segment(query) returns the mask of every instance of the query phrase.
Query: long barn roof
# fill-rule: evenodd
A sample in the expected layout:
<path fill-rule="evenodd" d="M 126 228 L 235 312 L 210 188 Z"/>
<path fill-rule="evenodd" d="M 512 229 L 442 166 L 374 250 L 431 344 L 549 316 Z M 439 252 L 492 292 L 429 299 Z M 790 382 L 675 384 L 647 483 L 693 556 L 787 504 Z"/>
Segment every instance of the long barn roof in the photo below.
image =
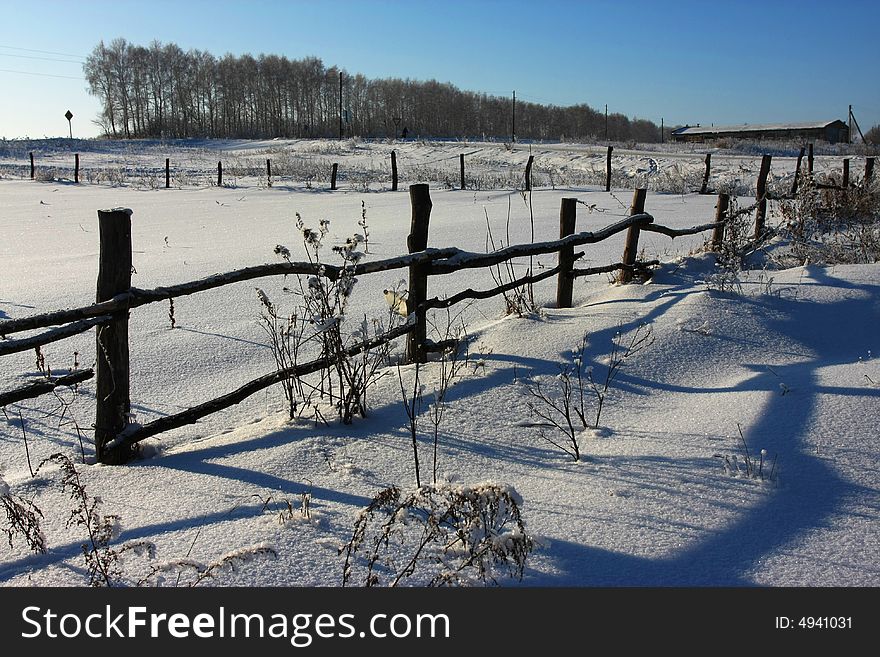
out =
<path fill-rule="evenodd" d="M 834 123 L 843 122 L 837 119 L 817 122 L 793 123 L 761 124 L 747 124 L 727 126 L 686 126 L 673 131 L 673 134 L 681 135 L 690 134 L 707 134 L 761 131 L 796 130 L 811 129 L 822 129 Z"/>

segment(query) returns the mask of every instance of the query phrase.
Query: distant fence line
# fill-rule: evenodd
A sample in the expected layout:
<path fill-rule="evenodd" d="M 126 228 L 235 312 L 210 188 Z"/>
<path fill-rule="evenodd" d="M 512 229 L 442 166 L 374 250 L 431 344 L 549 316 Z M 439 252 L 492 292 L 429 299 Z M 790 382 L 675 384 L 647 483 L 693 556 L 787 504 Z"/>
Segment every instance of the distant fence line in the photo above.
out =
<path fill-rule="evenodd" d="M 796 195 L 801 175 L 802 161 L 807 151 L 807 173 L 812 176 L 814 172 L 813 143 L 802 148 L 798 156 L 790 196 Z M 850 187 L 850 158 L 844 158 L 842 162 L 842 179 L 840 184 L 815 183 L 818 188 L 835 189 L 844 189 Z M 699 190 L 700 194 L 717 193 L 710 186 L 711 166 L 712 154 L 707 153 L 704 160 L 704 173 Z M 396 150 L 391 150 L 389 157 L 389 169 L 392 191 L 398 191 L 399 177 Z M 521 188 L 526 191 L 532 191 L 532 170 L 535 160 L 535 155 L 529 155 L 521 180 Z M 605 191 L 612 191 L 612 160 L 613 146 L 608 146 L 606 154 L 605 175 Z M 459 162 L 459 175 L 458 188 L 464 190 L 468 188 L 465 163 L 465 152 L 457 155 Z M 329 189 L 333 191 L 338 190 L 339 162 L 332 162 L 328 170 Z M 873 178 L 876 157 L 866 157 L 863 178 L 866 183 Z M 164 187 L 170 190 L 173 170 L 170 157 L 166 157 L 164 164 Z M 758 186 L 766 185 L 769 168 L 765 172 L 765 162 L 769 167 L 770 155 L 764 155 L 758 178 Z M 267 187 L 273 187 L 273 175 L 271 158 L 266 158 L 265 163 L 265 178 Z M 30 151 L 30 180 L 38 180 L 38 169 L 34 153 Z M 74 153 L 74 184 L 80 184 L 80 153 Z M 217 163 L 216 184 L 219 188 L 224 186 L 224 172 L 222 159 Z M 448 160 L 454 160 L 456 156 L 451 156 Z M 276 168 L 276 181 L 279 176 Z"/>

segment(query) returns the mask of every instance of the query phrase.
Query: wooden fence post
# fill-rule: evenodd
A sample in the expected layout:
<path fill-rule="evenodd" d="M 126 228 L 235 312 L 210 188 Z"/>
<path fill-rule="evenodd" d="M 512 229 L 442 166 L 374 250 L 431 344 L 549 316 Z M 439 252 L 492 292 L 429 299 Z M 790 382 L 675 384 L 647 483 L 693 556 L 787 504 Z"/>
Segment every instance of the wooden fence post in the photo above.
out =
<path fill-rule="evenodd" d="M 700 191 L 700 194 L 706 194 L 708 190 L 708 184 L 710 175 L 711 159 L 711 153 L 707 153 L 705 159 L 705 168 L 704 175 Z"/>
<path fill-rule="evenodd" d="M 635 262 L 637 254 L 640 229 L 636 224 L 628 228 L 626 238 L 623 259 L 623 264 L 631 267 Z M 634 190 L 632 205 L 629 212 L 630 216 L 644 212 L 647 190 L 646 188 Z M 618 279 L 618 283 L 627 283 L 631 281 L 633 277 L 633 273 L 632 269 L 623 269 L 619 272 Z"/>
<path fill-rule="evenodd" d="M 842 187 L 845 191 L 849 187 L 850 171 L 850 159 L 846 157 L 843 161 L 843 168 Z"/>
<path fill-rule="evenodd" d="M 797 160 L 796 169 L 793 183 L 791 191 L 791 196 L 795 196 L 797 192 L 799 181 L 800 173 L 802 162 L 805 152 L 805 148 L 801 147 Z"/>
<path fill-rule="evenodd" d="M 872 179 L 874 170 L 875 162 L 875 157 L 867 157 L 865 165 L 864 182 L 867 184 Z"/>
<path fill-rule="evenodd" d="M 462 152 L 460 155 L 460 186 L 461 190 L 466 190 L 465 171 L 465 156 Z"/>
<path fill-rule="evenodd" d="M 74 182 L 78 184 L 79 182 L 79 178 L 80 160 L 78 152 L 75 156 L 75 165 L 74 178 Z"/>
<path fill-rule="evenodd" d="M 270 159 L 267 158 L 266 162 L 267 176 L 267 186 L 271 188 L 272 187 L 271 168 L 271 164 Z"/>
<path fill-rule="evenodd" d="M 120 463 L 126 456 L 104 448 L 106 444 L 117 436 L 128 423 L 130 408 L 130 395 L 128 326 L 129 310 L 123 310 L 116 314 L 110 323 L 97 327 L 96 338 L 96 392 L 95 445 L 97 460 L 102 463 Z M 131 286 L 132 251 L 131 246 L 131 209 L 114 209 L 98 212 L 100 248 L 96 301 L 101 302 L 128 291 Z"/>
<path fill-rule="evenodd" d="M 814 170 L 814 160 L 813 147 L 813 143 L 808 143 L 808 176 L 812 177 Z"/>
<path fill-rule="evenodd" d="M 30 162 L 30 179 L 33 180 L 35 179 L 35 171 L 34 156 L 33 152 L 29 152 Z"/>
<path fill-rule="evenodd" d="M 165 188 L 168 189 L 170 188 L 170 158 L 165 158 Z"/>
<path fill-rule="evenodd" d="M 222 165 L 222 161 L 218 161 L 218 170 L 217 185 L 218 187 L 222 187 L 222 176 L 223 172 Z"/>
<path fill-rule="evenodd" d="M 337 179 L 337 175 L 338 163 L 333 162 L 332 166 L 331 175 L 331 183 L 330 190 L 337 190 L 337 185 L 336 183 Z"/>
<path fill-rule="evenodd" d="M 534 155 L 529 155 L 525 171 L 525 191 L 531 191 L 531 171 L 534 160 Z"/>
<path fill-rule="evenodd" d="M 391 155 L 392 177 L 392 191 L 398 191 L 398 172 L 397 167 L 396 152 L 392 149 Z"/>
<path fill-rule="evenodd" d="M 729 207 L 729 195 L 725 193 L 719 193 L 718 200 L 716 205 L 715 226 L 712 233 L 711 244 L 712 251 L 717 251 L 721 248 L 723 241 L 725 225 L 724 221 Z"/>
<path fill-rule="evenodd" d="M 569 246 L 558 250 L 558 263 L 560 270 L 557 277 L 557 289 L 556 300 L 558 308 L 571 308 L 572 304 L 573 288 L 574 279 L 571 274 L 574 263 L 574 246 Z M 560 217 L 560 239 L 567 237 L 575 232 L 577 203 L 577 198 L 563 198 L 561 202 Z"/>
<path fill-rule="evenodd" d="M 767 204 L 766 193 L 766 184 L 770 170 L 772 157 L 769 155 L 763 155 L 762 161 L 756 188 L 756 196 L 757 204 L 755 219 L 755 227 L 754 236 L 757 240 L 763 235 L 765 228 L 766 208 Z"/>
<path fill-rule="evenodd" d="M 613 146 L 608 146 L 607 152 L 606 167 L 606 180 L 605 191 L 610 193 L 611 187 L 611 162 L 612 156 Z"/>
<path fill-rule="evenodd" d="M 427 299 L 427 285 L 429 264 L 409 266 L 409 279 L 408 296 L 406 301 L 408 313 L 414 312 L 416 317 L 416 328 L 407 335 L 407 363 L 426 362 L 425 342 L 427 337 L 426 322 L 426 310 L 421 307 Z M 416 184 L 409 187 L 412 212 L 410 233 L 407 239 L 408 253 L 424 251 L 427 247 L 429 224 L 432 205 L 428 184 Z"/>

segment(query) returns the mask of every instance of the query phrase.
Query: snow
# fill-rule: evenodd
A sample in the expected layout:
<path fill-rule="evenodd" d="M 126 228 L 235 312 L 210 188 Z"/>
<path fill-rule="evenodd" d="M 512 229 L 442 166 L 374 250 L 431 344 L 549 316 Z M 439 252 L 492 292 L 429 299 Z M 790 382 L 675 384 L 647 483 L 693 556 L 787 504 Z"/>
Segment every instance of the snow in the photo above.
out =
<path fill-rule="evenodd" d="M 501 298 L 457 305 L 470 337 L 469 360 L 447 391 L 439 437 L 438 479 L 469 487 L 489 479 L 509 485 L 521 498 L 526 529 L 540 540 L 525 569 L 523 584 L 546 586 L 690 585 L 880 586 L 878 527 L 880 480 L 876 434 L 880 412 L 880 264 L 798 268 L 747 275 L 738 295 L 708 290 L 713 257 L 699 253 L 705 236 L 676 238 L 642 232 L 640 247 L 664 262 L 649 283 L 618 286 L 602 275 L 577 279 L 573 309 L 554 309 L 555 280 L 536 286 L 539 314 L 504 317 Z M 100 513 L 120 516 L 120 542 L 146 539 L 156 543 L 158 564 L 210 564 L 270 547 L 278 556 L 225 570 L 205 584 L 263 586 L 341 584 L 343 561 L 337 549 L 349 540 L 357 515 L 378 491 L 392 485 L 415 486 L 412 453 L 396 368 L 390 368 L 368 393 L 369 416 L 348 426 L 287 419 L 281 388 L 274 387 L 230 409 L 145 442 L 142 458 L 124 467 L 83 464 L 74 420 L 88 440 L 94 415 L 94 379 L 60 395 L 70 406 L 62 412 L 54 395 L 9 406 L 0 418 L 0 485 L 43 508 L 48 555 L 31 555 L 20 541 L 0 553 L 0 583 L 7 585 L 84 585 L 80 527 L 65 527 L 70 504 L 51 463 L 30 477 L 18 411 L 22 411 L 33 465 L 59 450 L 75 461 L 89 495 L 101 497 Z M 410 214 L 406 184 L 429 180 L 433 204 L 428 246 L 485 252 L 487 215 L 495 237 L 513 244 L 530 241 L 529 199 L 503 188 L 459 191 L 436 181 L 442 163 L 457 175 L 458 153 L 464 151 L 485 180 L 523 169 L 529 145 L 288 141 L 270 142 L 138 143 L 91 145 L 101 167 L 143 167 L 148 160 L 186 161 L 191 180 L 216 164 L 218 150 L 240 162 L 265 160 L 267 149 L 289 148 L 291 156 L 339 162 L 349 176 L 332 195 L 316 181 L 276 179 L 268 189 L 257 174 L 233 176 L 235 188 L 193 184 L 165 191 L 134 184 L 31 182 L 9 172 L 17 154 L 8 143 L 0 151 L 0 320 L 91 303 L 94 297 L 98 246 L 96 209 L 131 207 L 135 287 L 150 288 L 279 259 L 274 248 L 283 243 L 296 261 L 306 256 L 295 228 L 297 212 L 309 228 L 330 220 L 324 258 L 339 265 L 331 249 L 358 231 L 364 201 L 370 242 L 364 261 L 405 254 Z M 132 410 L 141 424 L 213 398 L 275 368 L 253 287 L 258 285 L 283 315 L 295 306 L 295 282 L 277 277 L 245 282 L 174 300 L 176 328 L 170 329 L 167 304 L 150 304 L 131 312 Z M 624 363 L 608 393 L 600 427 L 577 434 L 583 459 L 577 462 L 548 443 L 528 411 L 524 379 L 550 380 L 589 332 L 583 365 L 602 381 L 614 336 L 650 322 L 656 342 Z M 556 239 L 561 198 L 579 198 L 578 230 L 596 230 L 626 215 L 630 191 L 602 192 L 583 172 L 604 170 L 604 148 L 579 145 L 532 145 L 538 163 L 568 171 L 573 182 L 557 189 L 542 181 L 531 196 L 536 241 Z M 714 197 L 650 191 L 646 207 L 659 224 L 682 228 L 712 220 Z M 350 331 L 367 317 L 389 319 L 386 291 L 397 290 L 402 271 L 360 276 L 345 311 Z M 622 152 L 620 170 L 636 172 L 648 162 L 651 182 L 702 175 L 702 156 L 690 152 Z M 45 361 L 55 373 L 95 362 L 94 333 L 44 346 Z M 428 296 L 494 287 L 488 269 L 431 277 Z M 0 390 L 17 387 L 38 377 L 33 351 L 2 358 Z M 752 191 L 761 157 L 712 156 L 720 178 L 740 178 Z M 585 267 L 620 261 L 624 234 L 586 248 Z M 371 178 L 394 147 L 405 184 L 393 194 L 387 181 Z M 740 427 L 751 459 L 763 460 L 765 477 L 731 476 L 724 461 L 745 466 Z M 420 439 L 423 480 L 431 470 L 432 442 L 425 403 Z M 438 389 L 439 365 L 430 363 L 419 373 L 426 390 Z M 791 158 L 773 158 L 781 180 L 795 168 Z M 536 258 L 535 268 L 555 266 L 553 254 Z M 40 156 L 61 163 L 70 154 L 58 150 Z M 406 180 L 408 162 L 426 178 Z M 300 512 L 302 495 L 309 495 L 310 518 Z"/>

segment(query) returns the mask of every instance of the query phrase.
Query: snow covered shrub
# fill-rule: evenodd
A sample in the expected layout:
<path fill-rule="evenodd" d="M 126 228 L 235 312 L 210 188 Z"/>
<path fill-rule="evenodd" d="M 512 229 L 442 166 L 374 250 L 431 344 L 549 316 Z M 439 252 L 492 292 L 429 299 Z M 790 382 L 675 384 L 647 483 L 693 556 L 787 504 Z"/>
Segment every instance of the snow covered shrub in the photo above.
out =
<path fill-rule="evenodd" d="M 6 536 L 9 547 L 13 548 L 15 537 L 22 537 L 30 550 L 37 553 L 46 553 L 46 542 L 40 524 L 44 514 L 33 502 L 11 493 L 9 485 L 0 476 L 0 499 L 6 515 L 6 524 L 0 529 Z"/>
<path fill-rule="evenodd" d="M 89 585 L 95 587 L 102 586 L 113 587 L 124 583 L 124 576 L 120 562 L 123 556 L 130 553 L 152 557 L 156 547 L 149 541 L 137 541 L 115 546 L 111 544 L 119 537 L 119 516 L 113 514 L 101 515 L 98 510 L 102 502 L 100 498 L 88 494 L 78 472 L 70 459 L 61 453 L 56 453 L 46 459 L 40 464 L 38 471 L 48 463 L 54 463 L 60 468 L 62 475 L 62 492 L 67 493 L 74 506 L 67 521 L 67 526 L 79 526 L 85 530 L 88 540 L 81 546 L 89 580 Z"/>
<path fill-rule="evenodd" d="M 742 293 L 740 275 L 744 267 L 744 259 L 751 237 L 753 226 L 752 217 L 750 212 L 739 211 L 736 196 L 731 196 L 728 212 L 728 220 L 725 224 L 723 240 L 715 253 L 715 271 L 707 276 L 705 281 L 708 288 L 723 293 Z"/>
<path fill-rule="evenodd" d="M 585 385 L 587 381 L 584 366 L 589 333 L 585 333 L 579 347 L 572 351 L 572 362 L 559 365 L 559 373 L 556 377 L 556 391 L 550 392 L 538 382 L 529 382 L 525 385 L 527 392 L 536 400 L 527 402 L 528 409 L 539 422 L 541 438 L 568 454 L 577 462 L 580 458 L 579 436 L 587 427 L 585 400 Z M 552 434 L 548 435 L 544 429 L 552 429 Z"/>
<path fill-rule="evenodd" d="M 385 324 L 378 320 L 369 320 L 366 316 L 350 331 L 346 330 L 346 311 L 357 280 L 354 274 L 355 268 L 365 254 L 358 249 L 365 239 L 360 233 L 349 237 L 343 245 L 333 247 L 332 251 L 342 259 L 342 265 L 333 276 L 328 276 L 327 267 L 320 262 L 323 242 L 329 230 L 329 220 L 320 220 L 318 231 L 305 226 L 301 216 L 297 214 L 297 228 L 301 235 L 309 261 L 314 268 L 314 274 L 309 276 L 297 276 L 300 304 L 279 329 L 274 325 L 268 305 L 261 298 L 264 308 L 264 322 L 270 336 L 277 334 L 280 338 L 280 350 L 286 349 L 290 358 L 295 358 L 301 346 L 307 342 L 319 345 L 321 357 L 328 360 L 330 366 L 322 371 L 317 391 L 321 398 L 327 398 L 344 424 L 350 424 L 356 412 L 365 418 L 367 410 L 366 401 L 369 387 L 381 374 L 378 368 L 387 362 L 390 348 L 389 342 L 383 342 L 356 355 L 348 353 L 355 344 L 380 337 L 385 330 Z M 290 250 L 279 244 L 274 252 L 290 262 Z M 388 326 L 402 319 L 400 315 L 389 309 Z M 275 363 L 281 368 L 278 356 Z M 289 409 L 292 403 L 288 397 Z"/>
<path fill-rule="evenodd" d="M 620 330 L 615 333 L 610 354 L 602 360 L 605 368 L 604 377 L 597 375 L 593 366 L 585 367 L 589 333 L 584 334 L 579 345 L 572 352 L 572 362 L 560 366 L 560 372 L 556 377 L 556 391 L 549 391 L 539 383 L 526 382 L 526 390 L 535 399 L 526 404 L 541 429 L 541 438 L 555 446 L 578 461 L 580 457 L 579 437 L 589 427 L 598 429 L 608 392 L 621 367 L 627 359 L 654 343 L 653 328 L 644 322 L 626 336 Z M 596 400 L 595 420 L 588 424 L 586 400 L 590 391 Z M 543 429 L 552 429 L 552 435 L 548 435 Z"/>
<path fill-rule="evenodd" d="M 823 188 L 817 187 L 817 183 L 839 186 L 842 181 L 836 174 L 820 175 L 813 177 L 803 176 L 794 199 L 783 201 L 780 205 L 782 236 L 789 239 L 790 244 L 782 259 L 783 265 L 796 266 L 809 262 L 815 264 L 870 264 L 880 260 L 880 183 L 876 178 L 868 183 L 862 182 L 845 190 Z"/>
<path fill-rule="evenodd" d="M 774 481 L 777 473 L 777 455 L 773 459 L 771 464 L 768 460 L 768 454 L 766 449 L 761 449 L 756 457 L 751 454 L 739 424 L 737 424 L 738 431 L 742 447 L 739 460 L 737 455 L 714 454 L 715 458 L 723 459 L 724 470 L 728 475 L 739 478 L 758 479 L 762 481 Z"/>
<path fill-rule="evenodd" d="M 295 367 L 298 362 L 299 353 L 303 343 L 305 324 L 296 313 L 280 315 L 276 306 L 262 289 L 256 288 L 257 295 L 263 307 L 260 318 L 262 327 L 269 339 L 272 352 L 279 371 Z M 288 407 L 289 419 L 293 420 L 301 408 L 300 401 L 304 407 L 309 406 L 310 396 L 305 390 L 299 377 L 293 376 L 283 380 L 281 384 Z M 285 249 L 279 246 L 275 250 Z"/>
<path fill-rule="evenodd" d="M 527 558 L 534 548 L 534 540 L 526 531 L 520 509 L 522 500 L 512 487 L 494 482 L 486 482 L 470 486 L 443 483 L 406 491 L 393 487 L 381 491 L 357 517 L 351 540 L 339 550 L 345 553 L 342 585 L 384 586 L 393 587 L 406 584 L 416 586 L 459 586 L 497 584 L 499 576 L 522 578 Z"/>
<path fill-rule="evenodd" d="M 529 281 L 502 292 L 506 308 L 506 314 L 516 314 L 521 317 L 534 314 L 538 308 L 534 298 L 534 284 Z M 488 267 L 494 283 L 498 287 L 514 284 L 522 277 L 518 276 L 515 270 L 515 263 L 511 259 Z M 492 233 L 487 210 L 486 213 L 487 230 L 486 245 L 487 254 L 505 248 L 504 240 L 500 241 L 497 247 Z M 531 192 L 522 192 L 522 197 L 529 211 L 531 243 L 534 243 L 534 215 L 531 200 Z M 510 230 L 511 208 L 510 196 L 508 199 L 508 207 L 506 223 L 506 232 L 507 246 L 511 245 Z M 527 278 L 532 275 L 534 266 L 533 258 L 530 256 L 528 267 L 525 273 Z"/>
<path fill-rule="evenodd" d="M 89 494 L 73 462 L 65 455 L 56 453 L 44 460 L 38 469 L 51 462 L 60 467 L 62 492 L 67 493 L 74 505 L 66 525 L 82 527 L 87 535 L 87 541 L 81 545 L 90 587 L 142 586 L 157 586 L 170 583 L 169 576 L 174 575 L 174 586 L 195 586 L 226 571 L 234 571 L 236 567 L 262 556 L 277 556 L 275 550 L 265 544 L 234 550 L 207 564 L 202 564 L 188 557 L 162 562 L 156 560 L 156 545 L 150 541 L 133 541 L 117 544 L 121 527 L 119 516 L 114 514 L 100 515 L 101 498 Z M 39 526 L 35 526 L 28 541 L 35 551 L 45 552 L 45 541 L 39 531 Z M 134 572 L 128 559 L 132 557 L 138 557 L 143 561 L 140 572 Z M 41 517 L 40 511 L 31 505 Z"/>

